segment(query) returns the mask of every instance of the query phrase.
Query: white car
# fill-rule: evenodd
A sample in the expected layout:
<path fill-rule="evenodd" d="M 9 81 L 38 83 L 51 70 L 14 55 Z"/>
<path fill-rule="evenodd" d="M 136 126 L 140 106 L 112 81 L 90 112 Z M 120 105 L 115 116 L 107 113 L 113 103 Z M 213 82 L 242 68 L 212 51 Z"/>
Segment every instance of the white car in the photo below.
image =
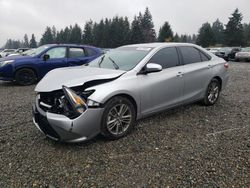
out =
<path fill-rule="evenodd" d="M 222 48 L 210 48 L 210 50 L 209 51 L 214 54 L 220 50 Z"/>
<path fill-rule="evenodd" d="M 250 47 L 246 47 L 248 48 L 243 48 L 240 52 L 236 53 L 235 57 L 235 61 L 250 61 Z"/>
<path fill-rule="evenodd" d="M 5 57 L 6 57 L 10 54 L 15 52 L 15 49 L 4 49 L 4 50 L 0 52 L 0 58 Z"/>

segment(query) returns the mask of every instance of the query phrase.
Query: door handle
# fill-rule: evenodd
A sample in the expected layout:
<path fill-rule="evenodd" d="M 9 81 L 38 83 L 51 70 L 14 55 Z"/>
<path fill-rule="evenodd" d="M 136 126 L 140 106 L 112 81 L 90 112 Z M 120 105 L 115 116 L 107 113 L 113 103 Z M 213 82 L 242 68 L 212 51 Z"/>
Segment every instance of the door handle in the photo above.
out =
<path fill-rule="evenodd" d="M 183 73 L 184 72 L 178 72 L 177 75 L 177 77 L 182 77 Z"/>

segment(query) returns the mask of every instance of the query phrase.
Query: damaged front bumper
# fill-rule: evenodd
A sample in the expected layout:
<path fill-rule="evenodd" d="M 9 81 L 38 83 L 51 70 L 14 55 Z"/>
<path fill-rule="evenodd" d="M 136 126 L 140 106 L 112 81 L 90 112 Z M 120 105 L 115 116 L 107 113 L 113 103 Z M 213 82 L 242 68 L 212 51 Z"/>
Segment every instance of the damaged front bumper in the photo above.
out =
<path fill-rule="evenodd" d="M 88 108 L 85 112 L 75 119 L 71 119 L 61 114 L 58 114 L 47 112 L 40 108 L 38 99 L 36 99 L 36 103 L 33 106 L 33 121 L 37 128 L 42 132 L 48 137 L 52 139 L 57 141 L 68 142 L 79 142 L 87 140 L 92 138 L 100 133 L 101 120 L 103 112 L 103 108 Z"/>

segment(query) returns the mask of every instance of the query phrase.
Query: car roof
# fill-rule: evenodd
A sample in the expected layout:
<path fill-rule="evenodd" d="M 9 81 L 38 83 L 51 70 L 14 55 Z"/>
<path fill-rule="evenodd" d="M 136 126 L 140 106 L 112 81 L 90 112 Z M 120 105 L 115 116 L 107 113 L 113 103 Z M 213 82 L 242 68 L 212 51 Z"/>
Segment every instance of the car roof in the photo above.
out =
<path fill-rule="evenodd" d="M 45 44 L 45 45 L 50 47 L 55 46 L 60 46 L 69 47 L 67 46 L 74 47 L 87 47 L 98 48 L 93 46 L 81 44 Z"/>
<path fill-rule="evenodd" d="M 157 42 L 153 43 L 146 43 L 136 44 L 126 45 L 122 47 L 136 47 L 155 48 L 164 47 L 179 46 L 196 46 L 196 45 L 189 43 L 182 43 L 166 42 Z"/>

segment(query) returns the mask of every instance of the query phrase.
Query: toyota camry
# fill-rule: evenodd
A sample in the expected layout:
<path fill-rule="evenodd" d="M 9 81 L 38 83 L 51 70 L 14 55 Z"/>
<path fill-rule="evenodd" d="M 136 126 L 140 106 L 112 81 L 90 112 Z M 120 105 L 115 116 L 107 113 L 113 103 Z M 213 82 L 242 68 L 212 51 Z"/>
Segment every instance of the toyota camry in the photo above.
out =
<path fill-rule="evenodd" d="M 225 88 L 228 80 L 228 63 L 224 60 L 196 45 L 183 43 L 149 43 L 147 44 L 138 44 L 123 46 L 110 51 L 89 63 L 89 64 L 77 67 L 61 68 L 50 71 L 37 85 L 35 89 L 36 93 L 36 101 L 33 107 L 33 120 L 36 127 L 48 137 L 57 141 L 70 142 L 79 142 L 91 139 L 98 134 L 102 134 L 109 139 L 117 139 L 126 135 L 132 130 L 137 120 L 167 109 L 197 101 L 201 101 L 205 106 L 214 105 L 218 99 L 221 91 Z"/>

